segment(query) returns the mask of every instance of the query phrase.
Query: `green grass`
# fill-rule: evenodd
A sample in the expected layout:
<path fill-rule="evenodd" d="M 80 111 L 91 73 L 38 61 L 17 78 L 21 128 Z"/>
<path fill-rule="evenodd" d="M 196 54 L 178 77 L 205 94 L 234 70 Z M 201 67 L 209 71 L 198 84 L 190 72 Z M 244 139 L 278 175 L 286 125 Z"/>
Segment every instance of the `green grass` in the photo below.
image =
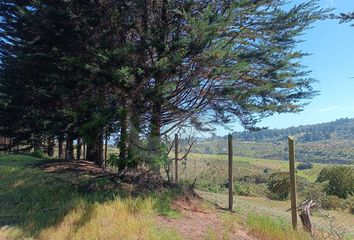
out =
<path fill-rule="evenodd" d="M 304 232 L 300 231 L 293 231 L 291 226 L 288 222 L 283 220 L 282 218 L 274 217 L 266 215 L 262 215 L 254 213 L 251 213 L 247 215 L 245 224 L 251 231 L 254 235 L 260 237 L 261 239 L 284 240 L 293 240 L 310 239 L 309 235 Z"/>
<path fill-rule="evenodd" d="M 266 169 L 273 171 L 288 171 L 289 167 L 288 162 L 286 161 L 247 157 L 234 156 L 234 169 L 239 170 L 243 175 L 255 173 L 262 172 Z M 187 172 L 185 172 L 184 166 L 180 166 L 180 170 L 181 174 L 191 178 L 201 173 L 205 170 L 209 170 L 211 164 L 217 164 L 224 168 L 225 172 L 223 175 L 227 175 L 227 155 L 207 154 L 202 154 L 192 153 L 188 155 Z M 312 181 L 316 180 L 317 176 L 324 167 L 329 165 L 323 164 L 314 164 L 314 166 L 312 169 L 302 170 L 297 170 L 297 175 Z M 219 163 L 215 163 L 216 160 Z"/>
<path fill-rule="evenodd" d="M 354 156 L 353 146 L 354 140 L 332 139 L 330 140 L 324 140 L 320 141 L 303 143 L 299 142 L 296 143 L 296 156 L 299 161 L 306 161 L 320 163 L 330 163 L 328 162 L 344 163 L 353 162 Z M 270 141 L 241 141 L 235 138 L 234 143 L 234 154 L 238 156 L 243 156 L 256 158 L 277 159 L 287 159 L 288 155 L 287 150 L 287 142 L 285 141 L 276 142 Z M 192 148 L 193 153 L 216 154 L 227 154 L 227 139 L 219 139 L 217 140 L 201 141 L 196 143 Z"/>
<path fill-rule="evenodd" d="M 241 216 L 248 216 L 250 213 L 255 212 L 269 216 L 277 220 L 285 221 L 289 224 L 291 221 L 291 216 L 289 211 L 290 205 L 290 201 L 274 201 L 268 198 L 268 189 L 266 183 L 252 183 L 241 181 L 242 177 L 262 176 L 266 176 L 271 173 L 280 171 L 287 172 L 289 167 L 287 161 L 274 160 L 234 156 L 234 167 L 233 171 L 235 180 L 235 204 L 234 204 Z M 205 154 L 197 154 L 193 153 L 188 156 L 187 166 L 180 164 L 179 169 L 181 178 L 185 178 L 191 180 L 197 179 L 196 186 L 201 192 L 202 196 L 211 201 L 225 207 L 228 201 L 226 184 L 228 178 L 227 159 L 227 155 Z M 330 232 L 331 226 L 330 222 L 332 221 L 333 227 L 350 236 L 354 236 L 354 215 L 345 210 L 322 210 L 314 213 L 313 219 L 316 229 L 320 229 L 320 232 Z M 319 174 L 323 168 L 331 165 L 321 164 L 314 164 L 313 169 L 297 170 L 298 188 L 298 197 L 299 201 L 309 197 L 316 197 L 316 191 L 311 187 L 315 182 Z M 265 232 L 269 230 L 263 229 L 256 230 Z"/>
<path fill-rule="evenodd" d="M 257 197 L 234 196 L 234 209 L 241 219 L 240 222 L 247 223 L 246 226 L 252 230 L 256 227 L 262 232 L 267 231 L 266 226 L 262 231 L 261 226 L 253 226 L 252 221 L 250 219 L 264 216 L 263 220 L 258 219 L 255 224 L 263 225 L 261 223 L 265 218 L 270 218 L 269 222 L 271 222 L 279 230 L 273 230 L 276 232 L 281 232 L 281 228 L 288 232 L 284 226 L 290 226 L 291 220 L 291 212 L 287 211 L 290 207 L 290 201 L 278 201 Z M 354 215 L 347 212 L 336 211 L 332 210 L 323 210 L 319 212 L 314 212 L 314 216 L 312 216 L 312 220 L 315 227 L 318 231 L 320 235 L 318 239 L 322 239 L 323 237 L 328 235 L 328 240 L 330 235 L 330 219 L 332 220 L 335 228 L 348 237 L 342 239 L 351 239 L 354 235 Z M 222 207 L 227 207 L 228 199 L 228 195 L 224 194 L 198 191 L 198 194 L 210 202 L 216 203 Z M 298 223 L 301 225 L 300 218 Z M 248 219 L 250 215 L 252 218 Z M 261 234 L 259 233 L 255 235 Z"/>
<path fill-rule="evenodd" d="M 178 218 L 179 214 L 170 208 L 170 203 L 177 193 L 168 190 L 158 195 L 153 193 L 138 197 L 132 197 L 128 192 L 118 188 L 114 190 L 93 192 L 82 191 L 82 186 L 89 181 L 94 181 L 88 176 L 79 176 L 68 173 L 46 173 L 34 166 L 43 160 L 31 157 L 16 155 L 0 155 L 0 238 L 13 239 L 135 239 L 181 239 L 175 231 L 158 228 L 154 221 L 154 216 L 163 214 Z M 96 184 L 106 184 L 104 182 Z"/>

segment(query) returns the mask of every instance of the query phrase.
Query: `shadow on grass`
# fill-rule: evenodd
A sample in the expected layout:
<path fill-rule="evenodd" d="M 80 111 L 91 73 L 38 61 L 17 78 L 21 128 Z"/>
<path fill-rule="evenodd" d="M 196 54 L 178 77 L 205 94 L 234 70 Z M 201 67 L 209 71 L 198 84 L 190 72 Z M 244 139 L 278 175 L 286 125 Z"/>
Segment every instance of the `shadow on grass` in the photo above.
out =
<path fill-rule="evenodd" d="M 85 186 L 97 180 L 85 175 L 78 175 L 67 173 L 47 173 L 37 168 L 28 166 L 37 166 L 42 160 L 26 156 L 14 155 L 0 155 L 0 228 L 4 226 L 12 226 L 20 229 L 25 235 L 24 237 L 36 238 L 42 231 L 50 227 L 55 226 L 62 222 L 65 216 L 76 209 L 80 209 L 81 215 L 74 228 L 78 229 L 91 219 L 94 214 L 94 205 L 111 201 L 118 197 L 124 199 L 131 196 L 129 192 L 121 188 L 116 186 L 112 189 L 106 190 L 86 190 Z M 106 185 L 109 179 L 101 179 L 95 183 L 96 189 L 100 189 L 97 185 Z M 163 205 L 165 209 L 157 209 L 157 212 L 169 212 L 169 206 Z M 166 196 L 166 202 L 172 199 Z"/>

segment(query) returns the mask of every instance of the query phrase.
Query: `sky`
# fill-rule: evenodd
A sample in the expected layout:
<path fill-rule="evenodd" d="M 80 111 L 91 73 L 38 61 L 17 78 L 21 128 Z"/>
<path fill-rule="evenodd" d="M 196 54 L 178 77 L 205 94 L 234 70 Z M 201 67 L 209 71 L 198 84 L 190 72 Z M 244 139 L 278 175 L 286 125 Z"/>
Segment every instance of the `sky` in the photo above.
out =
<path fill-rule="evenodd" d="M 319 81 L 313 85 L 314 89 L 320 91 L 320 94 L 311 100 L 310 104 L 305 107 L 303 112 L 295 114 L 277 114 L 263 120 L 257 126 L 272 128 L 286 128 L 292 126 L 306 125 L 332 121 L 341 118 L 354 118 L 354 28 L 348 23 L 339 24 L 337 20 L 326 20 L 317 22 L 300 38 L 305 42 L 299 43 L 298 48 L 312 55 L 303 58 L 302 63 L 312 72 L 309 76 Z M 320 3 L 323 8 L 335 8 L 333 13 L 345 13 L 354 11 L 354 0 L 321 0 Z M 217 127 L 216 135 L 225 135 L 230 131 L 221 127 Z M 238 122 L 230 126 L 234 131 L 244 131 Z M 305 1 L 303 0 L 292 0 L 290 3 L 294 5 Z"/>

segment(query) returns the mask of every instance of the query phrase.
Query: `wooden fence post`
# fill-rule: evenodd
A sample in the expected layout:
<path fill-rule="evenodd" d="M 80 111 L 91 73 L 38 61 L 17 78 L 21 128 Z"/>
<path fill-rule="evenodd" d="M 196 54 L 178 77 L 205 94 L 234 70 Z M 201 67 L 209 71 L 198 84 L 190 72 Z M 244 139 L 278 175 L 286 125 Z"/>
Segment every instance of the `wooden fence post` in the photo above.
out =
<path fill-rule="evenodd" d="M 294 140 L 292 137 L 288 137 L 289 153 L 289 163 L 290 183 L 290 193 L 291 203 L 292 223 L 293 229 L 296 230 L 297 228 L 297 200 L 296 185 L 296 181 L 295 162 L 295 151 Z"/>
<path fill-rule="evenodd" d="M 232 136 L 233 135 L 229 134 L 228 139 L 228 175 L 229 197 L 229 210 L 232 211 L 233 209 L 233 151 Z"/>
<path fill-rule="evenodd" d="M 175 182 L 177 185 L 178 181 L 178 134 L 175 134 Z"/>

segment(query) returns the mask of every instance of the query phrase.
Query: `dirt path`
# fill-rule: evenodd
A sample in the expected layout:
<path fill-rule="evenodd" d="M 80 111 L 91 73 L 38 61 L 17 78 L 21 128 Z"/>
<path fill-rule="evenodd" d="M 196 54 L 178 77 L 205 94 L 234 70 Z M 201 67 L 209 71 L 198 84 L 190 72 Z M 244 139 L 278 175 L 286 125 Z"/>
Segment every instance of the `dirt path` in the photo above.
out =
<path fill-rule="evenodd" d="M 231 230 L 227 230 L 220 218 L 217 211 L 212 209 L 204 209 L 200 207 L 198 202 L 194 201 L 188 201 L 179 199 L 173 203 L 173 209 L 178 210 L 182 213 L 183 217 L 181 218 L 174 219 L 162 216 L 157 217 L 156 221 L 161 226 L 176 230 L 178 232 L 186 239 L 194 240 L 211 239 L 224 239 L 227 235 L 227 239 L 248 240 L 256 240 L 256 238 L 248 234 L 241 226 L 237 226 Z"/>

